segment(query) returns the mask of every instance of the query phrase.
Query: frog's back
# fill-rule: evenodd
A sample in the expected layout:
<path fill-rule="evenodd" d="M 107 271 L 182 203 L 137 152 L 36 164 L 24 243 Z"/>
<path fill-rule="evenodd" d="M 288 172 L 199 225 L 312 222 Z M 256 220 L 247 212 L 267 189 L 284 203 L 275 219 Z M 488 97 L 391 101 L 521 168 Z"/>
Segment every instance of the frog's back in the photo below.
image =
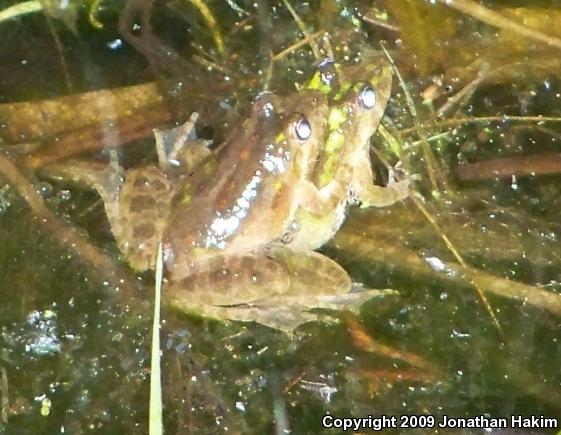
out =
<path fill-rule="evenodd" d="M 271 218 L 271 210 L 275 207 L 277 214 L 283 214 L 281 207 L 286 206 L 281 191 L 277 192 L 280 183 L 285 184 L 287 175 L 277 167 L 290 164 L 289 157 L 285 151 L 277 152 L 269 132 L 277 130 L 278 120 L 267 120 L 267 128 L 263 125 L 254 126 L 249 122 L 221 148 L 217 155 L 195 170 L 182 185 L 174 200 L 173 213 L 168 227 L 167 238 L 173 243 L 205 249 L 224 248 L 234 242 L 248 244 L 247 233 L 251 231 L 251 227 L 258 226 L 264 214 Z M 266 170 L 264 166 L 264 158 L 278 161 L 278 166 L 272 165 Z"/>
<path fill-rule="evenodd" d="M 325 124 L 326 105 L 320 94 L 310 93 L 307 98 L 318 104 L 317 109 L 308 107 L 313 113 L 313 119 L 309 119 L 292 107 L 279 109 L 277 100 L 272 97 L 264 101 L 256 102 L 251 116 L 210 160 L 196 168 L 179 190 L 174 199 L 173 210 L 166 232 L 166 251 L 171 261 L 166 262 L 170 269 L 204 257 L 217 255 L 217 251 L 244 252 L 265 244 L 281 236 L 286 223 L 295 211 L 294 189 L 306 170 L 307 159 L 314 158 Z M 312 137 L 300 137 L 294 127 L 303 120 L 310 125 Z M 306 147 L 311 147 L 312 151 L 302 152 Z"/>

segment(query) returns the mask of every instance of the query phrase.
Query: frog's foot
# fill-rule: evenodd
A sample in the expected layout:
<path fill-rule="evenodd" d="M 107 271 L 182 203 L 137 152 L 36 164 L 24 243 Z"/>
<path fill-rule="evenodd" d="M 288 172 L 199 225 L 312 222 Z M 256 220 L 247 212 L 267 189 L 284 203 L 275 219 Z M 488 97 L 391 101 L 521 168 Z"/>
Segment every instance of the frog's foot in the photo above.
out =
<path fill-rule="evenodd" d="M 164 171 L 175 168 L 181 167 L 181 172 L 187 172 L 191 170 L 211 154 L 207 141 L 197 139 L 195 132 L 195 124 L 198 119 L 198 115 L 195 111 L 185 123 L 177 127 L 165 130 L 154 129 L 156 147 L 160 168 Z"/>
<path fill-rule="evenodd" d="M 228 306 L 205 306 L 202 312 L 206 315 L 216 318 L 242 322 L 256 322 L 284 332 L 288 334 L 293 333 L 296 328 L 305 323 L 321 320 L 333 313 L 325 312 L 310 312 L 317 309 L 334 311 L 347 310 L 356 312 L 363 303 L 371 299 L 396 294 L 394 290 L 379 290 L 369 289 L 354 293 L 330 295 L 314 295 L 310 296 L 302 295 L 298 296 L 284 295 L 259 300 L 244 304 Z M 200 306 L 197 311 L 192 307 L 190 311 L 201 313 Z"/>
<path fill-rule="evenodd" d="M 399 294 L 396 291 L 387 289 L 368 289 L 362 288 L 358 291 L 353 291 L 348 293 L 331 295 L 327 294 L 321 295 L 322 294 L 307 296 L 298 300 L 293 301 L 293 306 L 301 305 L 303 304 L 308 308 L 316 308 L 334 310 L 346 310 L 355 311 L 365 302 L 373 298 L 378 298 Z M 292 301 L 288 298 L 287 302 L 289 306 Z"/>
<path fill-rule="evenodd" d="M 309 312 L 301 307 L 287 306 L 286 307 L 278 306 L 272 308 L 266 307 L 247 305 L 239 305 L 235 306 L 219 307 L 221 306 L 205 307 L 204 312 L 197 312 L 216 319 L 225 319 L 238 322 L 255 322 L 283 332 L 289 335 L 293 333 L 296 328 L 302 324 L 318 320 L 318 315 Z"/>
<path fill-rule="evenodd" d="M 351 190 L 349 202 L 358 202 L 361 208 L 376 207 L 386 207 L 405 199 L 410 196 L 410 181 L 408 179 L 386 185 L 388 186 L 383 187 L 371 184 L 365 189 L 361 191 L 358 197 L 353 195 Z"/>
<path fill-rule="evenodd" d="M 121 217 L 119 203 L 119 198 L 125 177 L 125 171 L 116 163 L 108 163 L 86 161 L 77 159 L 70 159 L 61 163 L 50 165 L 42 170 L 42 174 L 50 178 L 65 180 L 96 191 L 102 199 L 108 220 L 112 229 L 121 225 Z"/>
<path fill-rule="evenodd" d="M 321 320 L 333 313 L 314 311 L 319 309 L 333 311 L 349 310 L 356 313 L 362 304 L 371 299 L 397 294 L 397 292 L 390 290 L 364 289 L 359 292 L 354 292 L 342 294 L 325 294 L 293 296 L 286 295 L 280 300 L 276 298 L 257 302 L 247 307 L 254 319 L 260 319 L 259 322 L 283 331 L 290 334 L 299 326 L 304 323 Z M 241 311 L 238 314 L 238 320 L 245 320 L 241 317 L 246 314 Z"/>

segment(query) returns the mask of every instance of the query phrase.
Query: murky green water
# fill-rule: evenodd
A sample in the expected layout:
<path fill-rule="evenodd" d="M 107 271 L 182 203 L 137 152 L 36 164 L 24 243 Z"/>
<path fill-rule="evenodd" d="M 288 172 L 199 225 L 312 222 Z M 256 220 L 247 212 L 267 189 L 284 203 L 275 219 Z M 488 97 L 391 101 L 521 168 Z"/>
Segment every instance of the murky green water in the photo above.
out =
<path fill-rule="evenodd" d="M 560 127 L 557 122 L 500 121 L 504 115 L 558 117 L 561 86 L 557 49 L 540 43 L 522 45 L 472 17 L 424 2 L 323 1 L 293 2 L 310 33 L 328 30 L 335 56 L 354 56 L 367 47 L 379 51 L 382 38 L 405 79 L 427 136 L 446 135 L 429 143 L 437 165 L 436 185 L 431 185 L 426 155 L 417 141 L 420 134 L 406 130 L 414 125 L 402 90 L 396 82 L 384 125 L 402 143 L 404 167 L 419 178 L 414 185 L 438 228 L 433 227 L 411 199 L 384 210 L 352 211 L 341 233 L 323 251 L 346 268 L 357 283 L 398 292 L 363 304 L 359 314 L 345 312 L 323 313 L 323 320 L 302 325 L 292 338 L 257 324 L 229 323 L 165 312 L 162 330 L 165 433 L 276 433 L 313 434 L 342 432 L 322 427 L 322 417 L 396 417 L 396 427 L 412 415 L 435 416 L 435 420 L 419 420 L 411 433 L 438 433 L 443 416 L 465 418 L 481 416 L 509 419 L 513 416 L 561 418 L 559 265 L 559 169 L 556 165 Z M 0 433 L 146 433 L 148 416 L 152 275 L 136 276 L 127 268 L 120 277 L 96 269 L 50 231 L 0 174 Z M 174 118 L 182 121 L 193 109 L 201 112 L 199 135 L 220 141 L 259 91 L 289 92 L 309 78 L 316 65 L 312 50 L 305 44 L 271 64 L 271 57 L 302 39 L 298 26 L 282 2 L 208 2 L 224 40 L 226 52 L 222 59 L 202 15 L 190 2 L 156 2 L 150 12 L 147 3 L 129 1 L 139 9 L 129 23 L 135 38 L 148 28 L 141 11 L 151 17 L 153 39 L 141 39 L 136 48 L 118 32 L 118 20 L 127 2 L 99 2 L 96 17 L 104 26 L 96 30 L 88 18 L 90 3 L 85 2 L 65 21 L 35 13 L 0 23 L 0 104 L 29 101 L 156 80 Z M 23 169 L 61 221 L 69 222 L 119 266 L 123 266 L 97 196 L 68 183 L 47 181 Z M 123 162 L 131 166 L 154 159 L 153 140 L 148 133 L 120 152 Z M 475 79 L 474 88 L 439 119 L 496 116 L 497 120 L 442 126 L 434 112 Z M 14 160 L 24 161 L 15 143 L 38 141 L 23 129 L 15 141 L 0 106 L 0 135 Z M 540 161 L 497 160 L 495 167 L 472 169 L 483 179 L 463 178 L 460 168 L 475 162 L 530 156 Z M 559 16 L 561 4 L 551 1 L 545 14 L 523 9 L 530 23 Z M 500 333 L 473 286 L 474 281 L 484 291 L 501 327 Z M 432 105 L 422 105 L 421 91 L 442 80 Z M 61 125 L 44 140 L 55 145 L 70 127 Z M 521 428 L 521 433 L 555 433 L 540 420 L 541 427 Z M 373 145 L 396 163 L 381 137 L 376 137 Z M 471 269 L 460 269 L 445 236 Z M 374 10 L 390 10 L 389 28 Z M 435 33 L 429 32 L 428 19 L 441 24 Z M 511 176 L 497 177 L 496 170 L 506 167 Z M 529 8 L 537 2 L 516 2 L 515 7 Z M 456 433 L 484 433 L 480 427 Z M 108 154 L 102 149 L 92 153 L 97 158 Z"/>

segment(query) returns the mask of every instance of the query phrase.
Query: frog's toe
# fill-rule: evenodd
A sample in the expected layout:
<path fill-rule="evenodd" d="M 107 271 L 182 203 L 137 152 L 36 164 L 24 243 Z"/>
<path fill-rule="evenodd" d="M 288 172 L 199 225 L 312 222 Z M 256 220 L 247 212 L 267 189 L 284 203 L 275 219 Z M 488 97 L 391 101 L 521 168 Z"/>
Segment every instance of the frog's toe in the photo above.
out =
<path fill-rule="evenodd" d="M 395 295 L 399 293 L 393 290 L 377 289 L 365 289 L 361 286 L 360 290 L 344 294 L 319 294 L 306 297 L 304 302 L 302 297 L 296 297 L 284 296 L 282 305 L 275 303 L 273 307 L 263 307 L 259 310 L 252 311 L 253 320 L 279 330 L 289 333 L 305 323 L 313 321 L 323 321 L 326 314 L 330 319 L 331 313 L 320 310 L 329 310 L 333 312 L 338 312 L 342 310 L 346 310 L 357 312 L 358 308 L 365 302 L 373 298 L 385 297 L 389 295 Z"/>
<path fill-rule="evenodd" d="M 366 288 L 361 284 L 353 282 L 352 291 L 344 295 L 340 295 L 331 302 L 338 309 L 348 309 L 352 311 L 356 310 L 364 303 L 372 299 L 399 295 L 398 291 L 391 289 L 374 289 Z"/>
<path fill-rule="evenodd" d="M 246 323 L 255 322 L 285 333 L 289 335 L 293 333 L 296 328 L 305 323 L 317 320 L 317 316 L 298 306 L 276 306 L 245 304 L 231 306 L 218 306 L 200 305 L 196 307 L 190 306 L 191 310 L 186 310 L 184 306 L 179 310 L 182 312 L 190 312 L 217 319 Z"/>
<path fill-rule="evenodd" d="M 254 320 L 264 325 L 281 331 L 290 334 L 302 324 L 317 320 L 317 316 L 300 307 L 284 306 L 285 307 L 263 308 L 254 308 L 252 311 L 250 320 Z M 245 319 L 237 319 L 241 321 Z"/>

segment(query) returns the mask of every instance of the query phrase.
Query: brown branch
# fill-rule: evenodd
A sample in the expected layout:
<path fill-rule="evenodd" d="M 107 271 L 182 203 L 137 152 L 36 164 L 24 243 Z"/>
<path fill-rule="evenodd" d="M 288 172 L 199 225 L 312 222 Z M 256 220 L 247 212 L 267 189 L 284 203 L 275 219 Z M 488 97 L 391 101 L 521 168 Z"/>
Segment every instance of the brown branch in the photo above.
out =
<path fill-rule="evenodd" d="M 165 107 L 159 106 L 151 110 L 147 109 L 124 118 L 120 118 L 106 125 L 96 125 L 73 132 L 68 133 L 29 156 L 23 162 L 25 166 L 31 169 L 36 169 L 74 155 L 87 151 L 93 151 L 128 143 L 151 135 L 154 128 L 161 127 L 171 119 L 171 114 Z"/>
<path fill-rule="evenodd" d="M 441 0 L 439 1 L 449 7 L 456 9 L 492 26 L 516 33 L 520 36 L 535 40 L 556 48 L 561 48 L 561 40 L 537 30 L 515 21 L 501 14 L 470 0 Z"/>
<path fill-rule="evenodd" d="M 395 242 L 390 243 L 379 238 L 371 239 L 346 233 L 338 235 L 330 245 L 351 255 L 366 258 L 370 261 L 393 265 L 394 269 L 401 268 L 419 279 L 423 277 L 439 278 L 447 282 L 461 285 L 466 283 L 464 275 L 472 277 L 488 292 L 521 302 L 549 312 L 557 316 L 561 316 L 561 295 L 550 292 L 537 287 L 493 275 L 471 267 L 463 267 L 456 263 L 446 262 L 446 270 L 437 273 L 418 253 L 406 248 Z"/>
<path fill-rule="evenodd" d="M 457 167 L 455 172 L 459 179 L 463 181 L 479 181 L 500 178 L 509 178 L 513 176 L 521 176 L 542 175 L 557 174 L 561 173 L 561 153 L 548 153 L 536 155 L 507 157 L 494 159 L 475 163 L 472 163 Z"/>
<path fill-rule="evenodd" d="M 111 89 L 103 89 L 49 99 L 42 100 L 0 104 L 0 118 L 2 122 L 0 129 L 0 137 L 8 144 L 13 143 L 49 140 L 62 133 L 105 123 L 111 123 L 116 119 L 138 112 L 164 104 L 164 100 L 155 83 L 150 82 L 142 84 Z"/>
<path fill-rule="evenodd" d="M 561 117 L 549 117 L 540 115 L 532 116 L 523 116 L 509 115 L 506 114 L 499 116 L 452 118 L 426 122 L 422 124 L 424 128 L 439 129 L 461 126 L 465 124 L 486 124 L 492 122 L 506 123 L 511 122 L 544 123 L 556 123 L 561 122 Z M 416 127 L 410 127 L 399 130 L 400 134 L 406 136 L 411 135 L 417 132 Z"/>

